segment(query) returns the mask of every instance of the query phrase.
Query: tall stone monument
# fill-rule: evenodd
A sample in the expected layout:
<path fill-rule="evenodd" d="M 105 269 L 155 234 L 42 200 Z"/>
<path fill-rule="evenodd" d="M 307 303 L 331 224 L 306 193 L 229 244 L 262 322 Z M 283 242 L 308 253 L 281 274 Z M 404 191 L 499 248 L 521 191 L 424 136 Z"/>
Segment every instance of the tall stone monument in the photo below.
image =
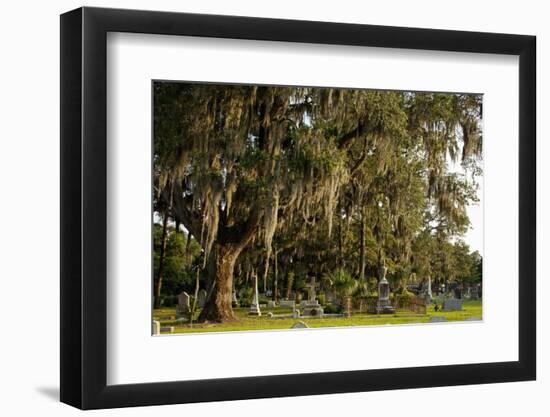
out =
<path fill-rule="evenodd" d="M 431 278 L 429 275 L 426 280 L 423 282 L 420 294 L 419 293 L 420 297 L 424 300 L 426 304 L 430 304 L 433 298 L 431 286 Z"/>
<path fill-rule="evenodd" d="M 391 305 L 390 298 L 390 292 L 389 283 L 386 278 L 387 271 L 387 267 L 385 266 L 385 262 L 383 259 L 380 271 L 380 280 L 378 286 L 378 291 L 377 314 L 390 314 L 395 312 L 395 308 Z"/>
<path fill-rule="evenodd" d="M 311 316 L 322 317 L 324 312 L 323 308 L 319 303 L 316 298 L 316 290 L 319 284 L 315 282 L 315 276 L 312 274 L 310 283 L 306 285 L 308 293 L 308 299 L 303 305 L 303 316 Z"/>
<path fill-rule="evenodd" d="M 247 314 L 254 316 L 261 316 L 261 312 L 259 306 L 259 300 L 258 283 L 258 279 L 257 274 L 254 274 L 254 293 L 252 302 L 250 306 L 249 313 Z"/>

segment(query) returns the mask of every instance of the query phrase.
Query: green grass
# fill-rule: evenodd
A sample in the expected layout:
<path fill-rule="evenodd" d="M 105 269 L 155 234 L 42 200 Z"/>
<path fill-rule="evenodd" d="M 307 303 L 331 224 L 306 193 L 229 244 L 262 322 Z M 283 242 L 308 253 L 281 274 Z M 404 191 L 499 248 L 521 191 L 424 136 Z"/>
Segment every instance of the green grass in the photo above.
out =
<path fill-rule="evenodd" d="M 427 315 L 417 314 L 407 311 L 397 311 L 394 315 L 353 314 L 351 318 L 333 317 L 319 319 L 311 318 L 303 318 L 298 319 L 288 318 L 268 318 L 266 313 L 271 312 L 275 314 L 290 314 L 292 310 L 279 308 L 263 308 L 261 317 L 248 316 L 248 308 L 242 308 L 234 309 L 238 321 L 218 324 L 194 324 L 191 328 L 190 324 L 180 324 L 173 320 L 161 320 L 161 326 L 175 326 L 174 333 L 192 333 L 240 331 L 253 330 L 267 330 L 290 329 L 292 325 L 299 321 L 304 321 L 310 328 L 329 327 L 356 326 L 422 323 L 429 322 L 430 316 L 444 316 L 447 321 L 462 321 L 469 317 L 482 317 L 482 301 L 464 301 L 463 311 L 447 312 L 435 312 L 433 305 L 429 306 Z M 167 317 L 175 317 L 175 308 L 164 308 L 155 310 L 153 316 L 155 320 Z"/>

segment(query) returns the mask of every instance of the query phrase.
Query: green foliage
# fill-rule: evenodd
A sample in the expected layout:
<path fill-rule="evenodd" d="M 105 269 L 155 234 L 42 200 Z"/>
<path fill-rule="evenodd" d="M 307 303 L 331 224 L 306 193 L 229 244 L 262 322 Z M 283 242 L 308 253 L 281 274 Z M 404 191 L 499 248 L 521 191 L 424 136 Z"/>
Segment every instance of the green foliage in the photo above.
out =
<path fill-rule="evenodd" d="M 327 314 L 341 314 L 342 312 L 342 306 L 338 305 L 329 304 L 325 306 L 324 307 L 324 313 Z"/>
<path fill-rule="evenodd" d="M 357 281 L 348 272 L 343 269 L 338 269 L 331 273 L 327 274 L 328 279 L 331 283 L 331 288 L 338 294 L 343 298 L 352 296 L 357 287 Z"/>
<path fill-rule="evenodd" d="M 241 306 L 244 307 L 249 307 L 251 304 L 253 299 L 254 293 L 254 289 L 250 286 L 243 286 L 238 292 L 238 298 Z"/>
<path fill-rule="evenodd" d="M 324 306 L 325 304 L 326 306 L 326 295 L 323 293 L 319 293 L 321 294 L 317 294 L 317 299 L 319 303 L 320 304 Z"/>
<path fill-rule="evenodd" d="M 192 240 L 187 248 L 187 236 L 182 232 L 176 233 L 174 228 L 170 227 L 167 234 L 166 247 L 164 263 L 162 294 L 175 296 L 182 291 L 186 291 L 192 294 L 194 287 L 196 262 L 200 254 L 200 248 L 196 241 Z M 154 265 L 154 277 L 158 277 L 158 272 L 160 256 L 160 249 L 162 234 L 162 226 L 158 224 L 154 224 L 154 255 L 153 259 Z M 175 301 L 163 296 L 164 306 Z"/>

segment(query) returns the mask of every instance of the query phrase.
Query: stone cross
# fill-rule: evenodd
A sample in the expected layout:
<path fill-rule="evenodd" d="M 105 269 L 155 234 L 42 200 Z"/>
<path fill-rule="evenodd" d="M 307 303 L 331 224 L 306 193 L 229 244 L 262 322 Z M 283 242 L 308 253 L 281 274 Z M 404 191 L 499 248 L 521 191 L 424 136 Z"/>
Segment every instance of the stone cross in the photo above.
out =
<path fill-rule="evenodd" d="M 308 287 L 307 292 L 308 290 L 308 301 L 315 301 L 316 299 L 316 289 L 319 285 L 319 284 L 315 282 L 315 276 L 311 276 L 311 280 L 309 284 L 308 284 L 304 286 Z"/>

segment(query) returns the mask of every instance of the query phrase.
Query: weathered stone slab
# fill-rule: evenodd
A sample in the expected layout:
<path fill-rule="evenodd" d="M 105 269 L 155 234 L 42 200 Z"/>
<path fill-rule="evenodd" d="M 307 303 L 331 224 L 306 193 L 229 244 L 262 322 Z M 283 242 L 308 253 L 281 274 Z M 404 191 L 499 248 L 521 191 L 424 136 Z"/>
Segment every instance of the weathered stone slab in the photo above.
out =
<path fill-rule="evenodd" d="M 447 312 L 452 311 L 461 311 L 462 309 L 463 300 L 461 299 L 452 298 L 450 299 L 445 299 L 443 303 L 443 311 Z"/>
<path fill-rule="evenodd" d="M 320 318 L 323 317 L 324 310 L 320 304 L 316 301 L 307 301 L 303 307 L 303 316 L 309 316 L 316 317 Z"/>
<path fill-rule="evenodd" d="M 190 307 L 190 296 L 187 292 L 183 291 L 178 296 L 178 306 L 179 306 L 185 309 L 189 309 Z"/>
<path fill-rule="evenodd" d="M 160 327 L 160 333 L 173 333 L 174 331 L 174 326 L 163 326 L 165 327 Z"/>
<path fill-rule="evenodd" d="M 306 323 L 302 321 L 298 321 L 298 322 L 294 324 L 291 328 L 292 329 L 298 329 L 305 328 L 309 328 L 309 327 Z"/>
<path fill-rule="evenodd" d="M 203 308 L 205 304 L 206 300 L 207 294 L 206 290 L 202 289 L 198 292 L 197 301 L 197 305 L 198 303 L 199 308 Z"/>

